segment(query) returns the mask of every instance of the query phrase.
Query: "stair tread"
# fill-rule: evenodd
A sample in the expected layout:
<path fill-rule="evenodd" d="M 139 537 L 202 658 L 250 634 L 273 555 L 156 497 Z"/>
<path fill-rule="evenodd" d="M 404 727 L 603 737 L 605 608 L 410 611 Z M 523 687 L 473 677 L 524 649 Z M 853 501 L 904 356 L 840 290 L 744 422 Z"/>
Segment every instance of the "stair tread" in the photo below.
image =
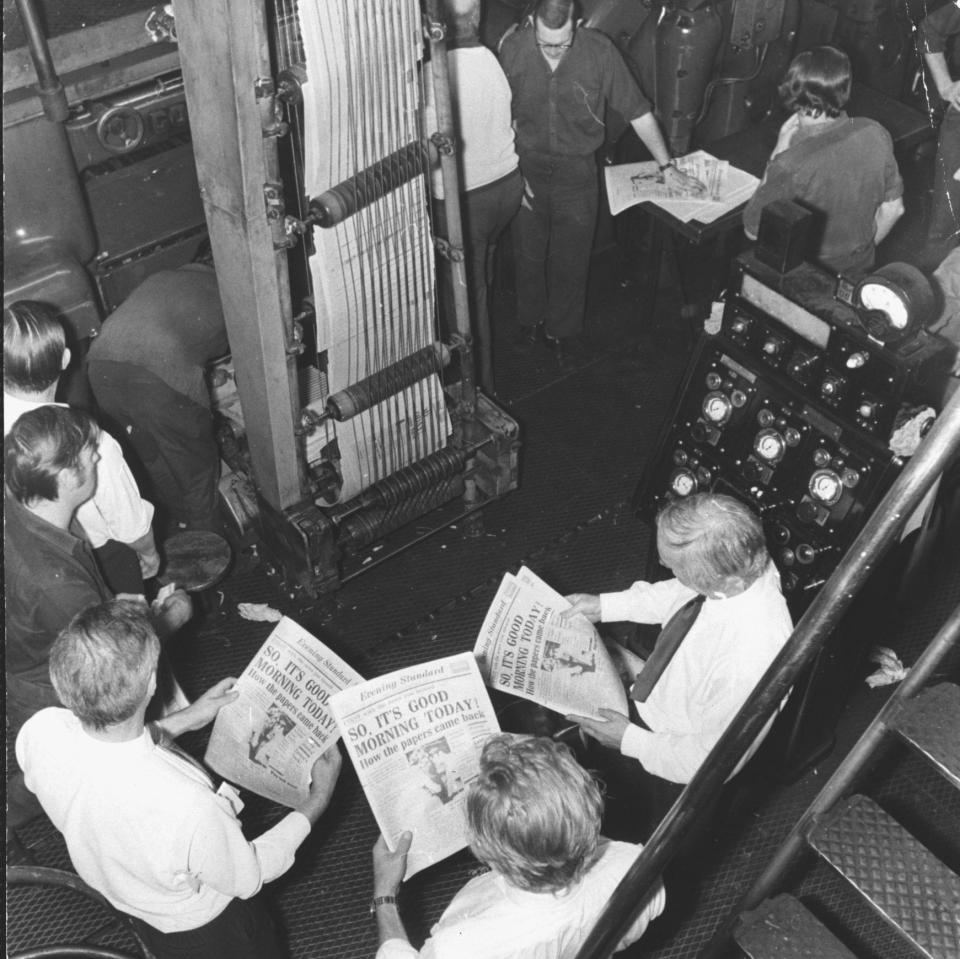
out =
<path fill-rule="evenodd" d="M 891 728 L 926 756 L 951 781 L 960 788 L 960 691 L 960 686 L 946 682 L 922 690 L 915 698 L 905 702 L 891 724 Z"/>
<path fill-rule="evenodd" d="M 741 916 L 734 934 L 735 942 L 753 959 L 856 959 L 855 955 L 798 900 L 789 894 L 780 894 Z"/>
<path fill-rule="evenodd" d="M 865 796 L 856 795 L 840 804 L 811 830 L 807 840 L 815 850 L 862 893 L 881 916 L 896 927 L 926 955 L 938 959 L 955 959 L 960 953 L 960 879 L 878 805 Z"/>

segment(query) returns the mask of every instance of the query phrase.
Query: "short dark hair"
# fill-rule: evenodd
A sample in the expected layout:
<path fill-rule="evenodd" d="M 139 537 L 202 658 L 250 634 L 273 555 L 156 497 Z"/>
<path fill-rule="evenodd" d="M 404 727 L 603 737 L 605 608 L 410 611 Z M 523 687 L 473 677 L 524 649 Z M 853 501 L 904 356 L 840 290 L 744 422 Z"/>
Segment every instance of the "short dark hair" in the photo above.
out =
<path fill-rule="evenodd" d="M 846 53 L 832 46 L 821 46 L 801 53 L 792 60 L 778 89 L 783 104 L 792 111 L 837 117 L 846 105 L 850 95 L 852 80 L 852 71 L 849 58 Z"/>
<path fill-rule="evenodd" d="M 469 788 L 467 803 L 470 846 L 476 857 L 502 875 L 511 885 L 531 892 L 558 892 L 579 881 L 597 859 L 603 801 L 597 782 L 579 765 L 566 746 L 547 737 L 521 737 L 503 733 L 488 740 L 481 753 L 479 775 Z"/>
<path fill-rule="evenodd" d="M 54 501 L 59 497 L 59 474 L 66 469 L 77 469 L 83 451 L 96 445 L 100 430 L 90 415 L 80 410 L 53 405 L 44 405 L 24 413 L 14 423 L 4 441 L 4 466 L 6 487 L 19 503 L 29 504 L 39 499 Z"/>
<path fill-rule="evenodd" d="M 99 730 L 132 717 L 145 698 L 159 657 L 160 645 L 145 603 L 115 599 L 86 609 L 77 614 L 55 640 L 50 652 L 49 669 L 52 683 L 61 702 L 86 725 Z"/>
<path fill-rule="evenodd" d="M 574 18 L 575 8 L 575 0 L 539 0 L 536 5 L 535 16 L 543 26 L 549 29 L 558 29 L 564 26 L 570 19 Z"/>
<path fill-rule="evenodd" d="M 445 0 L 444 4 L 446 17 L 451 33 L 451 38 L 454 42 L 476 40 L 479 35 L 479 25 L 481 16 L 480 5 L 480 0 Z"/>
<path fill-rule="evenodd" d="M 54 307 L 37 301 L 19 300 L 4 309 L 3 360 L 4 385 L 23 392 L 40 393 L 56 383 L 61 375 L 63 355 L 66 347 L 66 331 Z"/>

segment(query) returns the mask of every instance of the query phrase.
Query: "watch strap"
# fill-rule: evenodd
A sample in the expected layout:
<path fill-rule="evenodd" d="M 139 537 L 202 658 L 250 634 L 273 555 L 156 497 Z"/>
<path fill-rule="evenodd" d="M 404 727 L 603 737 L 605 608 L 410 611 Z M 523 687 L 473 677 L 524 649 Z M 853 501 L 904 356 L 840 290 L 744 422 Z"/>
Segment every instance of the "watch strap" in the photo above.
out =
<path fill-rule="evenodd" d="M 674 160 L 670 158 L 666 163 L 662 164 L 658 164 L 658 171 L 663 172 L 668 168 L 672 167 L 676 167 Z"/>
<path fill-rule="evenodd" d="M 372 916 L 378 907 L 385 905 L 396 904 L 398 898 L 394 895 L 386 895 L 384 896 L 377 896 L 372 899 L 370 910 Z"/>

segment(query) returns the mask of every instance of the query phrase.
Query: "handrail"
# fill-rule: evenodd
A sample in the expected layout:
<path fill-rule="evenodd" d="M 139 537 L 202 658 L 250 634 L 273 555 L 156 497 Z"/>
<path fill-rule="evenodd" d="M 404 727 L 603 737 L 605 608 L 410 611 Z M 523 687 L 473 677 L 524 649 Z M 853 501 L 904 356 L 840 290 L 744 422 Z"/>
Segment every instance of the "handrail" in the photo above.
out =
<path fill-rule="evenodd" d="M 847 755 L 794 826 L 773 857 L 725 921 L 716 931 L 698 959 L 721 954 L 734 930 L 740 914 L 754 908 L 767 898 L 779 879 L 805 844 L 809 829 L 814 822 L 845 795 L 864 768 L 871 760 L 889 732 L 889 727 L 905 703 L 921 692 L 938 666 L 960 638 L 960 604 L 958 604 L 936 635 Z"/>
<path fill-rule="evenodd" d="M 830 577 L 802 617 L 785 646 L 663 820 L 616 889 L 574 959 L 607 959 L 639 914 L 645 894 L 662 873 L 688 828 L 725 782 L 802 671 L 811 662 L 881 558 L 893 544 L 904 522 L 960 447 L 960 391 L 956 392 L 900 475 L 879 504 Z"/>

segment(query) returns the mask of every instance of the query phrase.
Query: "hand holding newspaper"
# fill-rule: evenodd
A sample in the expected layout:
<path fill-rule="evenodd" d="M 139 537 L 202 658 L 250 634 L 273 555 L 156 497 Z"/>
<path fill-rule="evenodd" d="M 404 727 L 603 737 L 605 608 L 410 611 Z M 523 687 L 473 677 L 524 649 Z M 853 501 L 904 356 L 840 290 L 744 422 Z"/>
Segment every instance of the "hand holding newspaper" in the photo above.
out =
<path fill-rule="evenodd" d="M 538 703 L 559 713 L 601 718 L 598 710 L 603 707 L 628 713 L 626 694 L 616 668 L 595 628 L 582 616 L 568 622 L 560 618 L 560 613 L 571 605 L 528 568 L 522 568 L 516 576 L 506 574 L 483 623 L 474 650 L 482 675 L 489 686 Z"/>
<path fill-rule="evenodd" d="M 703 223 L 709 223 L 748 200 L 759 184 L 759 179 L 701 150 L 675 160 L 678 169 L 702 182 L 707 188 L 704 196 L 686 195 L 665 183 L 654 161 L 615 165 L 603 168 L 611 214 L 615 215 L 632 206 L 649 201 L 685 222 L 695 219 Z"/>
<path fill-rule="evenodd" d="M 482 746 L 499 728 L 490 700 L 472 653 L 465 653 L 410 667 L 347 688 L 331 697 L 330 705 L 375 818 L 391 852 L 404 831 L 412 834 L 405 879 L 468 845 L 465 807 L 468 784 L 477 774 Z"/>
<path fill-rule="evenodd" d="M 316 759 L 335 744 L 340 735 L 329 704 L 331 695 L 345 687 L 364 682 L 362 677 L 330 649 L 291 619 L 283 617 L 235 684 L 238 699 L 219 710 L 205 756 L 206 763 L 226 779 L 292 809 L 307 799 L 311 769 Z"/>

